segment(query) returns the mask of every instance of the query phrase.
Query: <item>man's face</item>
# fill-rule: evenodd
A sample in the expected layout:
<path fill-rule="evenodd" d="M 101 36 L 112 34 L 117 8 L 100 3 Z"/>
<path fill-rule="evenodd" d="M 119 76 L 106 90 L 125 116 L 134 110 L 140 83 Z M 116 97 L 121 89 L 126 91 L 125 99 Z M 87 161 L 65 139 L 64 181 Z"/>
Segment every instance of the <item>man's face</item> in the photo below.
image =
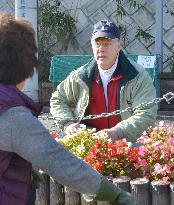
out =
<path fill-rule="evenodd" d="M 97 62 L 98 66 L 104 70 L 110 69 L 115 62 L 117 56 L 121 48 L 121 44 L 119 40 L 114 39 L 102 38 L 97 38 L 91 42 L 93 51 L 94 57 Z"/>

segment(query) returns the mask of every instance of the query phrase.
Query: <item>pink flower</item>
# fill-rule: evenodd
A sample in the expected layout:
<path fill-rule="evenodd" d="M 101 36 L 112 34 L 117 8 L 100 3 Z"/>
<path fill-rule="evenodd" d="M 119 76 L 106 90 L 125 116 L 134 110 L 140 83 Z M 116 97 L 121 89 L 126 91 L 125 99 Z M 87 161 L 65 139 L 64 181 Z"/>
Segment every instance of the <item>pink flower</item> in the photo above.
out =
<path fill-rule="evenodd" d="M 154 170 L 153 175 L 159 175 L 157 174 L 165 175 L 167 173 L 171 173 L 171 167 L 167 165 L 163 165 L 165 166 L 163 167 L 158 163 L 157 162 L 154 166 Z"/>
<path fill-rule="evenodd" d="M 162 169 L 160 164 L 158 163 L 157 162 L 154 166 L 154 170 L 153 175 L 161 174 L 162 173 Z"/>
<path fill-rule="evenodd" d="M 169 182 L 170 178 L 168 177 L 164 177 L 160 180 L 163 184 L 167 184 Z"/>
<path fill-rule="evenodd" d="M 148 153 L 148 149 L 146 147 L 142 146 L 140 147 L 139 148 L 139 155 L 142 156 L 147 154 Z"/>
<path fill-rule="evenodd" d="M 171 167 L 167 165 L 164 165 L 163 170 L 167 173 L 171 173 Z"/>

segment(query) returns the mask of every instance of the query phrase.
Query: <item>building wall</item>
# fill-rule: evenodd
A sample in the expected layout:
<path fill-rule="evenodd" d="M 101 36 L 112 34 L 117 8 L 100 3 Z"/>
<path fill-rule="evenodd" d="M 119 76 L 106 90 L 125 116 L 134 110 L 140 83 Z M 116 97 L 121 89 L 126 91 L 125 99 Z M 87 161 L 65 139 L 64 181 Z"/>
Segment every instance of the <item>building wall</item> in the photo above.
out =
<path fill-rule="evenodd" d="M 15 13 L 15 0 L 0 0 L 0 12 L 6 12 L 10 13 L 14 15 Z"/>
<path fill-rule="evenodd" d="M 116 5 L 115 0 L 61 0 L 61 10 L 69 13 L 76 21 L 77 32 L 75 36 L 79 46 L 70 46 L 66 54 L 91 54 L 92 52 L 90 42 L 91 33 L 93 28 L 93 24 L 99 20 L 104 19 L 109 19 L 113 21 L 118 25 L 121 25 L 126 28 L 126 39 L 123 41 L 124 43 L 123 47 L 125 51 L 129 53 L 142 54 L 153 54 L 154 52 L 155 43 L 154 42 L 155 38 L 149 41 L 145 41 L 143 38 L 139 39 L 135 38 L 136 33 L 138 28 L 148 31 L 151 35 L 155 37 L 155 0 L 138 0 L 144 7 L 144 9 L 130 8 L 127 0 L 124 0 L 124 7 L 126 11 L 126 15 L 121 18 L 116 17 Z M 164 4 L 163 11 L 164 9 L 164 23 L 163 27 L 164 35 L 164 45 L 163 43 L 164 54 L 163 58 L 165 71 L 169 71 L 169 61 L 174 51 L 174 18 L 170 14 L 166 12 L 169 9 L 174 11 L 174 0 L 163 0 Z M 0 0 L 0 11 L 6 11 L 14 14 L 14 0 Z M 55 47 L 54 51 L 55 55 L 58 51 Z"/>
<path fill-rule="evenodd" d="M 138 28 L 148 31 L 151 35 L 155 37 L 155 0 L 142 0 L 136 1 L 141 3 L 144 7 L 144 9 L 138 9 L 130 8 L 128 1 L 125 0 L 124 7 L 126 11 L 126 16 L 122 17 L 122 19 L 116 17 L 116 5 L 115 0 L 67 0 L 61 0 L 62 7 L 66 10 L 69 10 L 71 15 L 75 18 L 77 27 L 76 39 L 77 39 L 80 46 L 81 52 L 85 54 L 91 53 L 90 38 L 93 27 L 92 25 L 99 20 L 104 19 L 109 19 L 113 21 L 118 25 L 121 25 L 126 27 L 127 36 L 123 46 L 126 52 L 138 54 L 153 54 L 155 45 L 155 38 L 147 42 L 143 39 L 136 39 L 135 36 Z M 165 12 L 169 9 L 174 11 L 174 0 L 163 0 L 164 4 L 163 11 L 164 9 L 164 23 L 163 27 L 164 35 L 164 43 L 163 47 L 164 51 L 164 58 L 163 56 L 164 64 L 164 68 L 167 72 L 169 69 L 168 63 L 174 49 L 174 17 Z"/>

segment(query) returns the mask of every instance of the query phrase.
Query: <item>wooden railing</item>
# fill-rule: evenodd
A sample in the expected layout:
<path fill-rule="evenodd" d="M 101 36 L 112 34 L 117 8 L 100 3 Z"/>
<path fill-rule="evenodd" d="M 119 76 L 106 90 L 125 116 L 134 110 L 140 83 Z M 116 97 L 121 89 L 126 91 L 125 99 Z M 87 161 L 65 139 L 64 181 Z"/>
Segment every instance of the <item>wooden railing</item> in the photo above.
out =
<path fill-rule="evenodd" d="M 149 180 L 144 178 L 140 178 L 132 180 L 128 177 L 118 177 L 120 178 L 116 178 L 112 179 L 112 182 L 117 186 L 121 188 L 126 191 L 130 192 L 133 196 L 138 205 L 174 205 L 174 183 L 164 183 L 157 181 L 155 181 L 149 182 Z M 43 180 L 40 186 L 37 190 L 37 196 L 36 205 L 110 205 L 110 203 L 108 202 L 85 202 L 82 195 L 81 194 L 74 191 L 67 187 L 64 187 L 56 182 L 55 180 L 44 174 L 43 179 Z"/>

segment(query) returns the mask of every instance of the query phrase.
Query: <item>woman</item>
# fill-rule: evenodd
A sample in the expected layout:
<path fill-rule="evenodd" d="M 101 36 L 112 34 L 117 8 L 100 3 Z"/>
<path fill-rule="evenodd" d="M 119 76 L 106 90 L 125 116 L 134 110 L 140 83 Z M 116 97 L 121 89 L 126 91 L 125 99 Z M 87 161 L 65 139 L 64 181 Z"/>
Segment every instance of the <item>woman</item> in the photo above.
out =
<path fill-rule="evenodd" d="M 38 60 L 36 56 L 37 49 L 35 41 L 35 36 L 33 28 L 28 22 L 19 19 L 15 20 L 13 16 L 4 13 L 0 13 L 0 136 L 0 172 L 1 176 L 0 181 L 0 205 L 24 205 L 33 203 L 30 197 L 31 175 L 31 164 L 40 168 L 53 177 L 61 184 L 68 186 L 77 191 L 86 194 L 86 199 L 97 200 L 112 201 L 116 204 L 121 205 L 130 205 L 134 204 L 131 196 L 127 193 L 117 188 L 111 183 L 105 179 L 88 165 L 69 152 L 61 145 L 51 138 L 48 130 L 39 122 L 37 118 L 42 108 L 39 104 L 34 102 L 28 97 L 20 91 L 23 87 L 26 79 L 32 76 L 34 71 L 33 68 L 38 66 Z"/>

